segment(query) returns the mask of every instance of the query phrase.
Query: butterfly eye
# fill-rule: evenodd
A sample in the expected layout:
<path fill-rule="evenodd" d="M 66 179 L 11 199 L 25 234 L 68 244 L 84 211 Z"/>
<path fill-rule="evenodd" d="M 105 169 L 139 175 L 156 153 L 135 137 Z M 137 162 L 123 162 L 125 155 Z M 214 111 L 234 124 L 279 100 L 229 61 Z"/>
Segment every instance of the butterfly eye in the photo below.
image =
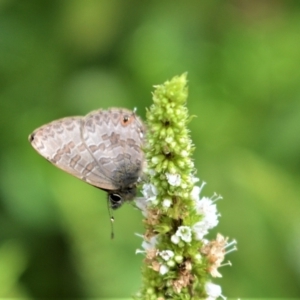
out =
<path fill-rule="evenodd" d="M 121 206 L 123 202 L 122 197 L 118 194 L 109 194 L 109 201 L 112 209 L 116 209 L 120 207 Z"/>

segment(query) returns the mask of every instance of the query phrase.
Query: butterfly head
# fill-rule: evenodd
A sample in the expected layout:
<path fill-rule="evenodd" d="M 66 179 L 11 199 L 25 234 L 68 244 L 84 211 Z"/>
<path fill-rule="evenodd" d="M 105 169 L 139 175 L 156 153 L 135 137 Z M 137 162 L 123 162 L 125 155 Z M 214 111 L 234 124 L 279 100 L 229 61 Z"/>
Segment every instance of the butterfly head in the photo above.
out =
<path fill-rule="evenodd" d="M 134 186 L 125 188 L 115 191 L 108 191 L 108 199 L 109 205 L 113 210 L 117 209 L 122 206 L 122 204 L 126 201 L 128 201 L 133 200 L 136 195 L 136 186 Z"/>

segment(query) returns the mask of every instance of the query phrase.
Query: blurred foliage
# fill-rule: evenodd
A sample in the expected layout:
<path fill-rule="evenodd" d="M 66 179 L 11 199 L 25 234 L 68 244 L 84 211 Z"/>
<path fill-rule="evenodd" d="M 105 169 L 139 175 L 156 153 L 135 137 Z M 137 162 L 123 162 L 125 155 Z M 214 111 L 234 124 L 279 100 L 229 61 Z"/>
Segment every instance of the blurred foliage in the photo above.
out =
<path fill-rule="evenodd" d="M 105 193 L 83 183 L 49 164 L 33 151 L 26 137 L 37 127 L 54 119 L 72 115 L 83 115 L 97 108 L 117 107 L 138 108 L 138 113 L 144 118 L 146 107 L 150 105 L 152 86 L 188 70 L 190 92 L 188 106 L 191 113 L 197 116 L 189 125 L 196 148 L 194 157 L 199 177 L 209 183 L 202 193 L 210 196 L 215 190 L 225 198 L 218 203 L 222 218 L 216 231 L 237 239 L 239 251 L 228 256 L 234 266 L 221 269 L 224 277 L 216 282 L 222 285 L 223 293 L 229 297 L 300 297 L 300 83 L 300 1 L 278 0 L 185 1 L 89 0 L 26 0 L 0 0 L 0 126 L 1 141 L 0 164 L 0 296 L 30 299 L 41 297 L 128 297 L 140 287 L 139 269 L 143 258 L 134 254 L 142 241 L 133 234 L 142 231 L 142 215 L 129 204 L 115 213 L 115 240 L 110 241 L 110 226 Z"/>

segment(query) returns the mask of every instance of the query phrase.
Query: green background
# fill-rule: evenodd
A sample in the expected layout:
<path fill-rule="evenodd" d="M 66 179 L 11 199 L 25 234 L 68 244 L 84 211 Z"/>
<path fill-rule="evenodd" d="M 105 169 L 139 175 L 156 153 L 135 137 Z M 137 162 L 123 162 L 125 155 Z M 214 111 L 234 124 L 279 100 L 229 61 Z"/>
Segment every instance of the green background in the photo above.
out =
<path fill-rule="evenodd" d="M 73 115 L 83 115 L 94 109 L 112 107 L 138 108 L 138 114 L 145 118 L 145 108 L 150 106 L 153 86 L 188 71 L 189 89 L 188 106 L 190 113 L 197 116 L 189 125 L 196 149 L 194 157 L 199 177 L 208 183 L 201 195 L 211 196 L 215 190 L 225 198 L 217 203 L 221 216 L 219 225 L 211 234 L 212 238 L 218 232 L 237 240 L 239 250 L 226 256 L 234 266 L 221 268 L 222 278 L 214 281 L 222 285 L 223 294 L 229 297 L 300 297 L 300 64 L 300 2 L 279 0 L 186 1 L 48 0 L 0 0 L 0 129 L 1 141 L 0 166 L 0 297 L 19 297 L 31 299 L 41 297 L 128 297 L 139 289 L 140 283 L 140 268 L 143 259 L 142 255 L 135 255 L 135 249 L 141 247 L 141 239 L 133 234 L 143 232 L 141 213 L 128 204 L 115 213 L 115 239 L 110 241 L 110 226 L 105 193 L 86 184 L 54 167 L 36 153 L 26 139 L 35 128 L 55 119 Z"/>

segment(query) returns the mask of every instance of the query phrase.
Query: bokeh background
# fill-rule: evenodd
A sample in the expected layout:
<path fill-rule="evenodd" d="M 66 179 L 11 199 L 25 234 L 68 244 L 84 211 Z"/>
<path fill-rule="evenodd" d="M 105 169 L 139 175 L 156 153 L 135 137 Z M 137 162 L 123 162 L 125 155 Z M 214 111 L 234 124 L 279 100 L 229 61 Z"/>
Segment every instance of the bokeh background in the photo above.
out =
<path fill-rule="evenodd" d="M 188 71 L 189 95 L 188 106 L 190 113 L 197 116 L 190 124 L 191 134 L 196 147 L 194 157 L 199 177 L 208 183 L 202 194 L 210 196 L 216 191 L 225 198 L 217 203 L 222 216 L 218 228 L 211 234 L 212 238 L 218 232 L 238 240 L 238 251 L 227 255 L 233 266 L 221 268 L 223 278 L 215 281 L 221 285 L 225 296 L 232 297 L 300 297 L 300 25 L 300 2 L 285 0 L 178 1 L 98 0 L 0 0 L 0 133 L 1 137 L 0 168 L 0 297 L 17 297 L 27 299 L 46 297 L 128 297 L 137 291 L 141 283 L 140 272 L 143 257 L 135 254 L 135 250 L 141 246 L 141 239 L 133 234 L 143 232 L 142 215 L 129 204 L 115 213 L 115 239 L 110 241 L 110 226 L 105 193 L 86 184 L 54 167 L 36 153 L 28 142 L 27 137 L 36 127 L 58 118 L 74 115 L 83 115 L 94 109 L 112 107 L 138 108 L 138 114 L 144 117 L 146 107 L 151 105 L 152 86 Z"/>

